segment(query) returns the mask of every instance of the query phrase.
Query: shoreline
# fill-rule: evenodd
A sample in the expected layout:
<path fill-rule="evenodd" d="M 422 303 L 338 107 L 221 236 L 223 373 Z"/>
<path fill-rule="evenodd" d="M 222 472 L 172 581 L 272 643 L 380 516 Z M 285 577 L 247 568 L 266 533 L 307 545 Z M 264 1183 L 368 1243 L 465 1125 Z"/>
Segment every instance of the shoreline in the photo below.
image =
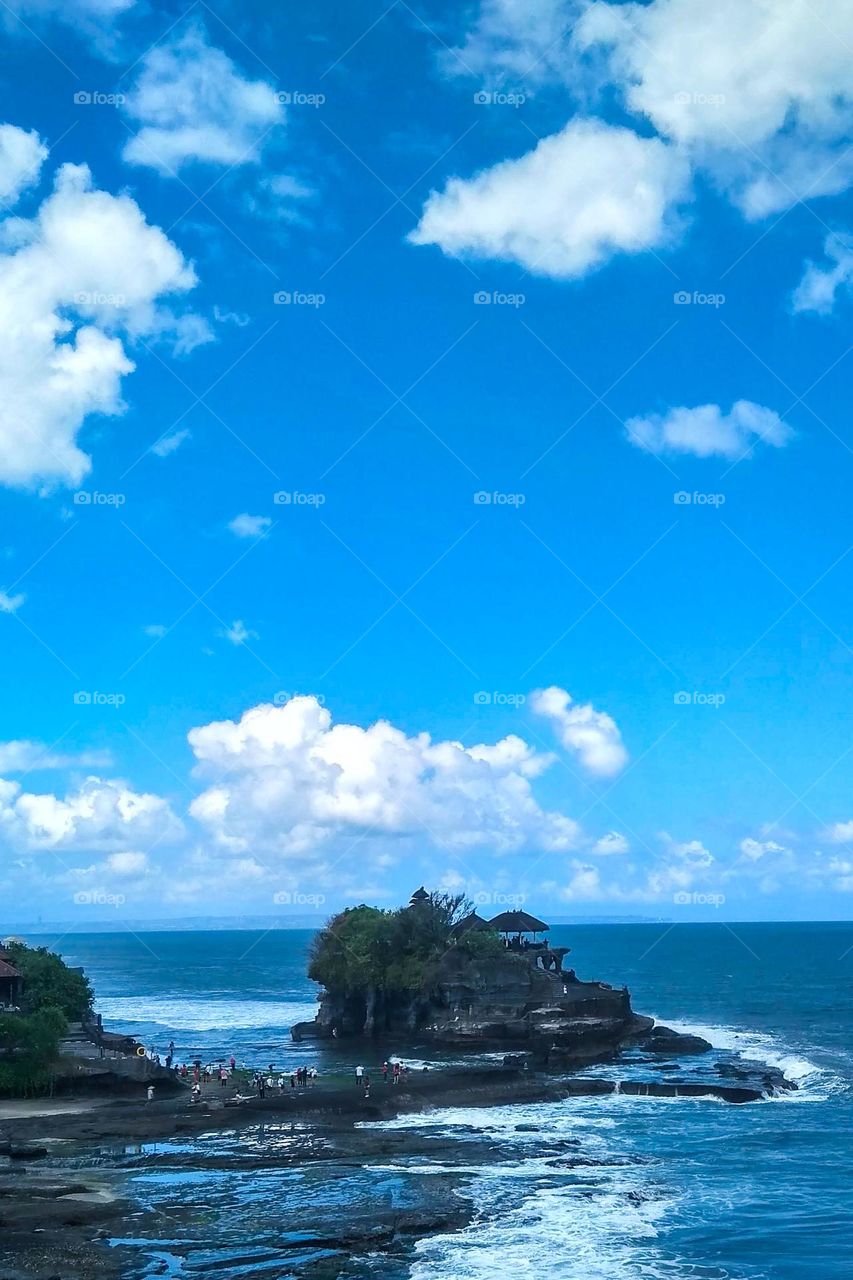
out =
<path fill-rule="evenodd" d="M 616 1080 L 585 1075 L 551 1075 L 513 1067 L 483 1067 L 467 1069 L 449 1068 L 411 1076 L 404 1084 L 376 1083 L 366 1099 L 358 1085 L 323 1088 L 323 1084 L 256 1097 L 217 1096 L 212 1089 L 199 1103 L 193 1103 L 186 1092 L 160 1100 L 87 1097 L 63 1101 L 52 1109 L 34 1099 L 23 1114 L 4 1115 L 4 1104 L 0 1102 L 0 1143 L 45 1141 L 45 1123 L 50 1122 L 49 1140 L 151 1140 L 221 1128 L 238 1128 L 267 1120 L 313 1122 L 346 1126 L 369 1120 L 386 1120 L 410 1112 L 461 1106 L 491 1106 L 544 1101 L 559 1101 L 572 1097 L 614 1095 L 649 1097 L 713 1098 L 737 1105 L 760 1100 L 769 1095 L 753 1084 L 728 1084 L 709 1082 Z"/>
<path fill-rule="evenodd" d="M 141 1273 L 142 1253 L 165 1229 L 160 1211 L 147 1208 L 134 1195 L 122 1148 L 177 1140 L 190 1143 L 205 1134 L 252 1129 L 286 1130 L 286 1153 L 222 1152 L 221 1147 L 189 1149 L 186 1153 L 149 1153 L 153 1166 L 178 1164 L 189 1173 L 215 1174 L 219 1170 L 274 1170 L 361 1166 L 390 1156 L 438 1155 L 451 1163 L 463 1158 L 465 1137 L 443 1137 L 422 1126 L 390 1132 L 374 1125 L 406 1114 L 458 1107 L 484 1109 L 598 1096 L 722 1098 L 736 1105 L 769 1095 L 753 1085 L 668 1080 L 616 1080 L 580 1075 L 552 1075 L 514 1066 L 447 1068 L 412 1074 L 398 1085 L 378 1079 L 365 1099 L 361 1085 L 335 1083 L 240 1099 L 212 1084 L 201 1102 L 193 1103 L 186 1089 L 160 1100 L 86 1096 L 0 1105 L 0 1155 L 8 1157 L 0 1182 L 0 1265 L 5 1280 L 121 1280 Z M 316 1280 L 352 1275 L 348 1269 L 336 1269 L 341 1259 L 371 1251 L 407 1254 L 419 1238 L 464 1229 L 477 1207 L 454 1191 L 466 1187 L 462 1165 L 447 1175 L 437 1200 L 424 1208 L 365 1209 L 312 1238 L 321 1258 L 298 1266 L 296 1274 Z M 562 1159 L 573 1160 L 571 1141 L 558 1144 Z M 480 1148 L 470 1148 L 471 1160 L 480 1159 Z M 282 1251 L 296 1246 L 284 1240 Z"/>

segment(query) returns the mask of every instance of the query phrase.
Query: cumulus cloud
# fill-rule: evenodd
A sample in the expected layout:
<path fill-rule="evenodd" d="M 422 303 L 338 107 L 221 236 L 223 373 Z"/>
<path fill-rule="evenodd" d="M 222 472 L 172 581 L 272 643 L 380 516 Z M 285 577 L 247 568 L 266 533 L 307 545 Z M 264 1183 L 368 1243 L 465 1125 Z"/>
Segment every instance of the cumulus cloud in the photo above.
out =
<path fill-rule="evenodd" d="M 828 836 L 834 843 L 848 843 L 853 841 L 853 821 L 837 822 L 829 828 Z"/>
<path fill-rule="evenodd" d="M 740 842 L 739 848 L 745 860 L 757 863 L 769 855 L 787 853 L 788 851 L 785 847 L 771 840 L 758 840 L 749 836 Z"/>
<path fill-rule="evenodd" d="M 162 230 L 147 223 L 138 205 L 127 195 L 115 196 L 94 188 L 88 167 L 66 164 L 58 170 L 54 189 L 31 219 L 15 219 L 14 243 L 0 255 L 0 483 L 24 487 L 80 484 L 92 462 L 78 445 L 77 434 L 90 414 L 116 415 L 123 412 L 122 379 L 135 368 L 125 350 L 122 338 L 162 337 L 178 323 L 161 299 L 190 290 L 197 283 L 194 271 Z"/>
<path fill-rule="evenodd" d="M 284 119 L 284 111 L 272 86 L 263 81 L 247 79 L 224 52 L 210 45 L 203 29 L 195 25 L 173 40 L 153 46 L 143 59 L 140 76 L 128 95 L 124 110 L 138 125 L 138 133 L 124 146 L 124 159 L 130 163 L 151 167 L 165 174 L 175 173 L 184 165 L 192 162 L 232 166 L 257 162 L 267 133 Z"/>
<path fill-rule="evenodd" d="M 654 454 L 689 454 L 699 457 L 716 456 L 733 459 L 741 456 L 759 441 L 781 448 L 793 437 L 793 432 L 774 411 L 749 401 L 741 400 L 734 403 L 729 413 L 725 413 L 720 406 L 713 404 L 671 408 L 664 414 L 653 414 L 631 418 L 625 423 L 628 437 L 632 444 Z"/>
<path fill-rule="evenodd" d="M 0 129 L 0 204 L 11 205 L 15 203 L 22 192 L 38 180 L 42 165 L 48 154 L 47 149 L 35 131 L 28 132 L 10 124 L 1 124 Z"/>
<path fill-rule="evenodd" d="M 447 254 L 494 258 L 518 263 L 531 271 L 560 278 L 580 277 L 616 253 L 636 253 L 666 244 L 674 232 L 676 205 L 688 195 L 689 168 L 681 156 L 660 139 L 641 137 L 629 129 L 611 126 L 595 119 L 577 119 L 518 159 L 506 160 L 469 179 L 452 178 L 443 191 L 430 194 L 417 227 L 408 237 L 414 245 L 437 244 Z"/>
<path fill-rule="evenodd" d="M 209 783 L 191 806 L 191 813 L 220 848 L 239 854 L 255 850 L 259 856 L 310 858 L 325 850 L 342 851 L 363 841 L 373 848 L 388 840 L 458 851 L 479 849 L 505 854 L 525 849 L 557 851 L 574 847 L 580 835 L 576 824 L 565 815 L 541 809 L 530 784 L 553 761 L 512 734 L 496 743 L 466 747 L 455 741 L 434 741 L 426 732 L 411 736 L 383 720 L 366 727 L 332 721 L 331 713 L 313 697 L 296 697 L 281 707 L 262 704 L 246 712 L 238 721 L 219 721 L 193 729 L 187 736 L 197 760 L 196 775 Z"/>
<path fill-rule="evenodd" d="M 793 295 L 792 308 L 795 313 L 811 312 L 827 316 L 833 311 L 839 291 L 853 286 L 853 236 L 833 234 L 825 240 L 824 251 L 832 265 L 819 266 L 811 261 L 807 264 L 802 278 Z"/>
<path fill-rule="evenodd" d="M 230 531 L 240 538 L 260 538 L 268 531 L 272 524 L 271 518 L 259 515 L 254 516 L 247 513 L 242 513 L 229 522 L 228 527 Z"/>
<path fill-rule="evenodd" d="M 483 86 L 510 84 L 528 93 L 542 81 L 558 85 L 565 96 L 567 128 L 519 160 L 507 160 L 468 180 L 455 179 L 428 200 L 412 241 L 438 244 L 449 255 L 466 253 L 518 262 L 529 269 L 559 277 L 579 276 L 618 252 L 639 252 L 668 244 L 677 225 L 676 209 L 688 196 L 694 175 L 704 174 L 750 219 L 764 218 L 810 197 L 838 194 L 853 185 L 853 154 L 848 145 L 853 122 L 853 102 L 848 51 L 853 41 L 853 10 L 846 0 L 817 0 L 811 5 L 775 0 L 724 0 L 697 8 L 695 0 L 651 0 L 647 3 L 570 0 L 482 0 L 472 26 L 461 42 L 441 59 L 448 73 L 477 77 Z M 613 85 L 639 129 L 617 129 L 579 114 L 607 95 Z"/>
<path fill-rule="evenodd" d="M 611 831 L 599 838 L 592 847 L 592 852 L 603 856 L 624 854 L 629 852 L 630 846 L 625 836 L 615 831 Z"/>
<path fill-rule="evenodd" d="M 645 116 L 661 134 L 689 150 L 696 164 L 707 168 L 724 184 L 747 217 L 762 217 L 809 195 L 831 194 L 845 189 L 853 179 L 853 159 L 846 154 L 853 113 L 848 49 L 853 40 L 853 10 L 845 0 L 817 0 L 810 5 L 762 0 L 723 0 L 698 8 L 692 0 L 654 0 L 648 4 L 590 4 L 576 26 L 574 40 L 577 50 L 606 50 L 610 78 L 620 87 L 629 110 Z"/>
<path fill-rule="evenodd" d="M 0 779 L 0 837 L 12 848 L 21 851 L 84 851 L 110 853 L 124 851 L 129 844 L 150 843 L 162 839 L 178 839 L 184 830 L 166 800 L 154 794 L 135 792 L 124 781 L 89 777 L 76 789 L 61 797 L 51 793 L 33 793 L 24 791 L 19 783 Z"/>
<path fill-rule="evenodd" d="M 607 713 L 598 711 L 590 704 L 574 704 L 571 695 L 561 687 L 554 686 L 532 693 L 529 704 L 533 712 L 549 720 L 563 746 L 577 756 L 581 764 L 592 773 L 599 776 L 610 776 L 620 771 L 627 762 L 628 756 L 615 721 Z"/>
<path fill-rule="evenodd" d="M 568 882 L 560 887 L 559 892 L 560 897 L 567 901 L 586 900 L 598 900 L 607 895 L 608 891 L 602 883 L 599 868 L 573 859 L 571 866 Z"/>

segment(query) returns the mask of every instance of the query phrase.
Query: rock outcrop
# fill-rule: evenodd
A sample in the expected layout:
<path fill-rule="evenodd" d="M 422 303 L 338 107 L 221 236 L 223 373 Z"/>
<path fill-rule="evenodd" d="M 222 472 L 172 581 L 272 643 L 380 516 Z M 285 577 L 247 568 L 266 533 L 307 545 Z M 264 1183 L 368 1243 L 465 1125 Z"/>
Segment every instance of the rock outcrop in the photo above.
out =
<path fill-rule="evenodd" d="M 561 972 L 545 971 L 522 952 L 508 950 L 497 957 L 474 958 L 463 947 L 450 947 L 438 962 L 427 990 L 374 994 L 369 1018 L 366 994 L 324 991 L 315 1021 L 296 1024 L 292 1030 L 294 1040 L 362 1037 L 368 1021 L 376 1034 L 440 1045 L 486 1050 L 495 1049 L 530 1053 L 535 1063 L 561 1069 L 614 1058 L 623 1044 L 642 1044 L 647 1036 L 650 1051 L 673 1053 L 680 1036 L 666 1028 L 655 1029 L 653 1020 L 634 1013 L 627 988 L 616 989 L 603 982 L 580 981 L 572 970 Z M 684 1037 L 687 1052 L 699 1052 L 691 1037 Z"/>

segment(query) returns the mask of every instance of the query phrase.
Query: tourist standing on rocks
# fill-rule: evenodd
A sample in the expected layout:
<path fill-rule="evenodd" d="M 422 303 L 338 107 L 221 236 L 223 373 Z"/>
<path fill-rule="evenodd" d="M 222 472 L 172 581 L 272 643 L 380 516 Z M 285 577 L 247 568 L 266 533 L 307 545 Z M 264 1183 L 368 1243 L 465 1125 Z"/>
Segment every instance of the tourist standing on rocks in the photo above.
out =
<path fill-rule="evenodd" d="M 355 1070 L 356 1084 L 363 1084 L 364 1072 L 364 1067 L 361 1065 L 357 1065 Z"/>
<path fill-rule="evenodd" d="M 154 1100 L 155 1088 L 152 1084 L 147 1087 L 147 1102 L 150 1103 Z"/>
<path fill-rule="evenodd" d="M 370 1097 L 370 1080 L 369 1075 L 364 1074 L 363 1078 L 364 1090 L 364 1098 L 367 1099 Z"/>
<path fill-rule="evenodd" d="M 395 1085 L 399 1083 L 400 1073 L 400 1064 L 398 1061 L 394 1061 L 393 1066 L 393 1073 L 392 1078 Z"/>
<path fill-rule="evenodd" d="M 381 1071 L 382 1071 L 383 1081 L 387 1084 L 388 1074 L 388 1062 L 383 1060 Z"/>

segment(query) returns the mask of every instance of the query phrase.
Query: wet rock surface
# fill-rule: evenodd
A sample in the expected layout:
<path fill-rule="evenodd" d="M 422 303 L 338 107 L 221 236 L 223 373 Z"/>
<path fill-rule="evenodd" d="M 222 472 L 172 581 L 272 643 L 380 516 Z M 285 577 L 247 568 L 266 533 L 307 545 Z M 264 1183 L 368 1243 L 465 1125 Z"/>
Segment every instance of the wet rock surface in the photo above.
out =
<path fill-rule="evenodd" d="M 286 1276 L 315 1280 L 400 1274 L 383 1270 L 382 1259 L 407 1259 L 417 1239 L 463 1229 L 477 1210 L 468 1188 L 477 1169 L 518 1159 L 512 1142 L 529 1138 L 542 1170 L 562 1176 L 603 1163 L 576 1139 L 555 1135 L 525 1118 L 505 1132 L 465 1124 L 442 1130 L 439 1110 L 406 1128 L 376 1126 L 376 1122 L 444 1107 L 489 1107 L 621 1094 L 639 1097 L 714 1097 L 739 1105 L 792 1087 L 779 1072 L 766 1066 L 688 1055 L 684 1062 L 663 1063 L 639 1046 L 606 1076 L 545 1074 L 522 1066 L 433 1071 L 415 1075 L 404 1083 L 377 1087 L 369 1100 L 353 1085 L 270 1096 L 227 1107 L 221 1102 L 192 1106 L 185 1097 L 144 1104 L 117 1101 L 94 1109 L 14 1119 L 0 1125 L 0 1279 L 61 1280 L 189 1274 L 251 1274 L 254 1280 Z M 228 1246 L 213 1246 L 221 1222 L 232 1223 Z M 29 1159 L 11 1159 L 15 1151 L 30 1151 Z M 233 1239 L 249 1242 L 235 1250 Z"/>

